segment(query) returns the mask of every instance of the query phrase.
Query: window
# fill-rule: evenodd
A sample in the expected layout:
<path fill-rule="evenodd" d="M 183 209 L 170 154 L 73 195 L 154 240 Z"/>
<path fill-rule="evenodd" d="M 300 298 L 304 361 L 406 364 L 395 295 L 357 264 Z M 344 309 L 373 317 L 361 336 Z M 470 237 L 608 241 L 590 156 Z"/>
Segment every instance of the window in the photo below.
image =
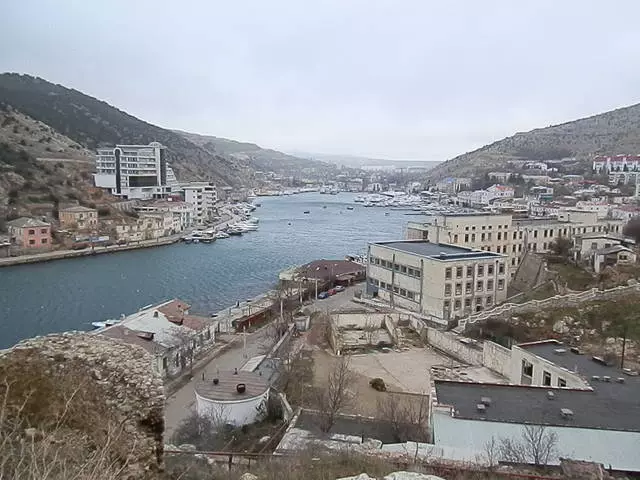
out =
<path fill-rule="evenodd" d="M 543 371 L 543 386 L 551 386 L 552 376 L 551 378 L 551 373 L 547 372 L 548 371 Z"/>
<path fill-rule="evenodd" d="M 534 230 L 534 234 L 533 237 L 536 238 L 538 237 L 538 231 L 536 230 Z"/>
<path fill-rule="evenodd" d="M 415 271 L 414 269 L 415 275 L 418 278 L 422 277 L 421 276 L 421 271 L 416 269 Z"/>
<path fill-rule="evenodd" d="M 517 236 L 517 232 L 513 232 L 513 240 L 516 240 Z"/>
<path fill-rule="evenodd" d="M 517 246 L 514 244 L 512 247 L 512 252 L 515 253 L 516 251 Z"/>
<path fill-rule="evenodd" d="M 386 283 L 384 282 L 380 282 L 380 287 L 381 289 L 385 289 L 386 287 Z"/>
<path fill-rule="evenodd" d="M 478 281 L 476 286 L 476 290 L 478 291 L 482 291 L 483 289 L 483 283 L 482 281 Z"/>
<path fill-rule="evenodd" d="M 395 271 L 399 271 L 400 269 L 400 265 L 398 264 L 393 264 L 393 268 Z"/>
<path fill-rule="evenodd" d="M 41 229 L 41 234 L 46 234 L 47 232 L 47 230 L 45 229 Z"/>
<path fill-rule="evenodd" d="M 33 245 L 35 244 L 35 240 L 34 239 L 30 239 L 29 241 L 29 245 Z"/>
<path fill-rule="evenodd" d="M 410 291 L 407 291 L 407 297 L 412 300 L 416 299 L 415 298 L 415 296 L 414 292 Z"/>
<path fill-rule="evenodd" d="M 35 234 L 35 230 L 33 229 L 29 229 L 28 232 L 29 235 L 31 235 Z"/>
<path fill-rule="evenodd" d="M 455 310 L 459 310 L 461 307 L 461 301 L 459 300 L 455 300 L 454 304 L 454 308 Z"/>
<path fill-rule="evenodd" d="M 512 258 L 511 261 L 511 265 L 514 266 L 515 266 L 516 262 L 515 264 L 516 259 L 514 258 Z"/>
<path fill-rule="evenodd" d="M 42 240 L 41 238 L 41 243 L 43 244 L 47 244 L 48 239 L 44 238 Z"/>
<path fill-rule="evenodd" d="M 445 278 L 446 280 L 450 280 L 452 276 L 452 271 L 451 267 L 447 267 L 445 270 Z"/>
<path fill-rule="evenodd" d="M 471 299 L 469 298 L 465 298 L 464 302 L 465 308 L 467 308 L 471 307 Z"/>
<path fill-rule="evenodd" d="M 445 284 L 444 293 L 445 296 L 451 296 L 451 284 Z"/>
<path fill-rule="evenodd" d="M 410 266 L 407 270 L 407 272 L 409 276 L 413 276 L 414 275 L 414 271 L 412 267 L 411 269 Z"/>
<path fill-rule="evenodd" d="M 400 295 L 402 296 L 406 296 L 407 291 L 406 290 L 401 288 L 400 291 Z"/>
<path fill-rule="evenodd" d="M 489 264 L 487 267 L 487 275 L 493 275 L 494 271 L 494 266 L 493 264 Z"/>
<path fill-rule="evenodd" d="M 557 382 L 557 386 L 560 387 L 566 387 L 567 385 L 566 380 L 562 378 L 558 377 Z"/>
<path fill-rule="evenodd" d="M 490 241 L 492 240 L 492 235 L 490 231 L 488 234 L 487 232 L 487 240 Z"/>
<path fill-rule="evenodd" d="M 463 268 L 461 267 L 457 267 L 456 270 L 456 278 L 462 278 L 463 274 Z"/>
<path fill-rule="evenodd" d="M 503 233 L 499 232 L 497 234 L 497 240 L 499 240 L 499 242 L 502 238 L 502 234 Z"/>
<path fill-rule="evenodd" d="M 387 267 L 387 263 L 386 260 L 381 260 L 380 263 L 381 266 L 385 268 Z"/>
<path fill-rule="evenodd" d="M 547 248 L 547 244 L 545 241 L 543 244 L 543 250 L 546 250 Z"/>
<path fill-rule="evenodd" d="M 500 263 L 498 273 L 500 274 L 504 274 L 505 270 L 505 265 L 504 263 Z"/>
<path fill-rule="evenodd" d="M 493 286 L 494 286 L 493 280 L 488 280 L 487 283 L 487 291 L 489 291 L 493 290 Z"/>
<path fill-rule="evenodd" d="M 503 290 L 504 288 L 504 279 L 498 279 L 497 286 L 498 290 Z M 515 260 L 514 258 L 513 260 Z"/>
<path fill-rule="evenodd" d="M 533 377 L 533 364 L 532 364 L 525 359 L 523 359 L 522 362 L 522 375 L 528 377 Z"/>
<path fill-rule="evenodd" d="M 466 226 L 465 229 L 467 231 L 469 231 L 469 226 Z"/>
<path fill-rule="evenodd" d="M 397 286 L 393 286 L 393 292 L 395 293 L 399 293 L 399 287 Z"/>
<path fill-rule="evenodd" d="M 473 276 L 473 267 L 471 266 L 467 266 L 466 271 L 466 276 L 469 277 Z"/>
<path fill-rule="evenodd" d="M 486 226 L 484 225 L 481 227 L 483 231 L 484 229 L 485 231 Z"/>
<path fill-rule="evenodd" d="M 162 360 L 162 366 L 163 370 L 166 370 L 168 367 L 168 362 L 166 357 L 163 357 Z"/>
<path fill-rule="evenodd" d="M 458 243 L 458 234 L 455 234 L 454 237 L 454 243 Z"/>
<path fill-rule="evenodd" d="M 518 247 L 518 252 L 522 252 L 522 244 L 519 244 Z"/>
<path fill-rule="evenodd" d="M 484 274 L 484 266 L 482 265 L 478 265 L 477 270 L 477 275 L 479 276 L 483 276 Z"/>
<path fill-rule="evenodd" d="M 444 304 L 444 310 L 448 310 L 450 309 L 450 305 L 451 305 L 449 300 L 445 300 L 443 306 Z"/>
<path fill-rule="evenodd" d="M 522 239 L 523 237 L 523 233 L 521 230 L 519 233 L 519 239 Z"/>
<path fill-rule="evenodd" d="M 481 241 L 485 241 L 485 233 L 482 233 L 481 236 Z"/>
<path fill-rule="evenodd" d="M 401 266 L 401 273 L 405 273 L 406 275 L 407 271 L 407 267 L 405 266 Z"/>
<path fill-rule="evenodd" d="M 472 292 L 472 283 L 471 281 L 467 281 L 465 285 L 465 294 L 471 294 Z"/>
<path fill-rule="evenodd" d="M 475 242 L 476 238 L 476 236 L 474 232 L 471 236 L 471 241 L 474 242 Z"/>
<path fill-rule="evenodd" d="M 455 295 L 461 295 L 462 293 L 462 284 L 460 283 L 456 283 L 455 288 Z"/>
<path fill-rule="evenodd" d="M 465 243 L 468 243 L 469 241 L 469 234 L 465 234 Z"/>
<path fill-rule="evenodd" d="M 493 303 L 493 298 L 494 297 L 490 296 L 486 298 L 486 304 L 487 306 L 491 306 Z"/>

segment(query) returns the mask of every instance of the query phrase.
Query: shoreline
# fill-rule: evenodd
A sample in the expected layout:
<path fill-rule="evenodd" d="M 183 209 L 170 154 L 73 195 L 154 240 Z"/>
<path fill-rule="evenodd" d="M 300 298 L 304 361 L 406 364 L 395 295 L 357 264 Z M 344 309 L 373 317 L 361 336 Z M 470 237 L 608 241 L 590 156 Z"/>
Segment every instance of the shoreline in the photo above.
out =
<path fill-rule="evenodd" d="M 63 250 L 30 255 L 25 255 L 14 257 L 10 257 L 0 258 L 0 268 L 5 267 L 15 266 L 59 260 L 111 253 L 170 245 L 179 241 L 181 236 L 175 237 L 167 237 L 155 240 L 142 241 L 136 244 L 118 245 L 114 245 L 106 247 L 87 248 L 82 250 Z"/>

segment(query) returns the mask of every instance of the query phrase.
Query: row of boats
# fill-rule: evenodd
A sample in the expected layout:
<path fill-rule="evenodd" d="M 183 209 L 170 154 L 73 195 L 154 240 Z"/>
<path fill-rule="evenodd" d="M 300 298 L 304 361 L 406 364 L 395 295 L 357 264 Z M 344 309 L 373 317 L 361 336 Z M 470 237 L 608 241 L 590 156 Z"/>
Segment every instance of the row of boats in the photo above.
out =
<path fill-rule="evenodd" d="M 359 195 L 355 197 L 354 202 L 363 204 L 364 207 L 383 207 L 401 210 L 410 210 L 419 214 L 425 214 L 430 215 L 448 213 L 459 213 L 470 210 L 446 203 L 423 197 L 419 195 L 415 195 L 396 192 L 390 193 L 386 193 L 380 194 Z"/>
<path fill-rule="evenodd" d="M 204 230 L 198 230 L 194 231 L 188 235 L 184 236 L 181 240 L 186 243 L 212 243 L 219 239 L 224 239 L 233 236 L 239 236 L 245 233 L 258 230 L 259 219 L 254 217 L 249 217 L 242 221 L 233 224 L 229 224 L 225 227 L 220 229 L 212 228 Z"/>

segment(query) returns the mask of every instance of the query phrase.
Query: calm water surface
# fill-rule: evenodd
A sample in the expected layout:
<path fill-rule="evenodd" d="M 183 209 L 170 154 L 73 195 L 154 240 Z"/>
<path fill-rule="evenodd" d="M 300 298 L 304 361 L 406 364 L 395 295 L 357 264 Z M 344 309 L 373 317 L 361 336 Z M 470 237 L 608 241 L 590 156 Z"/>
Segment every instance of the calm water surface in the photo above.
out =
<path fill-rule="evenodd" d="M 342 258 L 347 254 L 364 253 L 368 241 L 399 239 L 403 237 L 407 221 L 420 217 L 407 216 L 405 211 L 393 211 L 382 208 L 367 208 L 353 202 L 354 195 L 342 193 L 336 196 L 313 193 L 292 196 L 259 198 L 261 205 L 254 213 L 260 220 L 260 229 L 242 236 L 219 240 L 212 244 L 176 245 L 0 269 L 0 348 L 5 348 L 24 338 L 59 331 L 89 329 L 91 322 L 131 313 L 145 305 L 179 297 L 192 304 L 194 312 L 208 314 L 264 292 L 276 283 L 278 273 L 287 267 L 322 258 Z M 353 206 L 355 210 L 346 210 L 347 205 Z"/>

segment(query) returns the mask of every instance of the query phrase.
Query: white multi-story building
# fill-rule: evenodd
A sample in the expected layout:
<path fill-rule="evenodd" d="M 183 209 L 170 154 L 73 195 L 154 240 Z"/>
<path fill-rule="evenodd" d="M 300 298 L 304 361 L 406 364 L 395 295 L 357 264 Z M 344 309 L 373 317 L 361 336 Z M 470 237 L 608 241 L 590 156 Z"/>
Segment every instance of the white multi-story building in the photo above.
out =
<path fill-rule="evenodd" d="M 190 203 L 172 200 L 159 200 L 138 204 L 135 208 L 136 211 L 149 213 L 164 212 L 168 212 L 172 214 L 172 219 L 173 225 L 171 230 L 175 233 L 185 230 L 193 225 L 195 214 L 195 207 Z"/>
<path fill-rule="evenodd" d="M 166 148 L 157 142 L 153 142 L 148 145 L 117 145 L 113 148 L 102 148 L 97 150 L 96 168 L 98 172 L 94 174 L 95 186 L 106 190 L 110 193 L 125 199 L 142 199 L 163 198 L 171 194 L 177 187 L 177 181 L 173 171 L 166 161 Z"/>
<path fill-rule="evenodd" d="M 506 266 L 507 256 L 501 254 L 448 244 L 417 240 L 373 243 L 369 244 L 367 271 L 367 289 L 369 293 L 395 306 L 415 311 L 443 320 L 461 317 L 493 306 L 504 301 L 506 297 L 508 276 Z"/>
<path fill-rule="evenodd" d="M 184 192 L 184 196 L 185 202 L 192 204 L 194 207 L 194 224 L 201 225 L 206 224 L 212 217 L 216 210 L 216 204 L 218 201 L 218 191 L 216 186 L 208 182 L 194 182 L 186 184 L 182 184 L 181 187 Z"/>
<path fill-rule="evenodd" d="M 640 155 L 616 155 L 612 156 L 595 156 L 593 163 L 593 170 L 597 173 L 626 172 L 631 171 L 636 171 L 640 170 Z"/>
<path fill-rule="evenodd" d="M 509 186 L 495 184 L 485 190 L 465 191 L 458 193 L 456 203 L 462 205 L 470 206 L 475 205 L 487 205 L 497 199 L 514 198 L 514 189 Z"/>

